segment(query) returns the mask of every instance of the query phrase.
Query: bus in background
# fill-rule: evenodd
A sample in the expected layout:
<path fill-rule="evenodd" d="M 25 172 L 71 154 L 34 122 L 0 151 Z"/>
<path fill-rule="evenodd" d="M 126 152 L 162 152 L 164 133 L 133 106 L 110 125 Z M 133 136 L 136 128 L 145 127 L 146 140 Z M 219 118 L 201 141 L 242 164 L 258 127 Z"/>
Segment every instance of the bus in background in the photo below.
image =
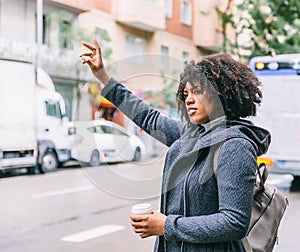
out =
<path fill-rule="evenodd" d="M 273 56 L 263 56 L 253 57 L 249 62 L 249 66 L 255 73 L 262 83 L 262 88 L 263 98 L 261 106 L 258 105 L 257 116 L 252 119 L 255 124 L 262 126 L 269 130 L 271 134 L 271 144 L 267 153 L 263 156 L 258 158 L 258 163 L 264 162 L 270 169 L 270 173 L 286 174 L 290 174 L 294 176 L 300 176 L 300 53 L 298 54 L 285 54 Z"/>

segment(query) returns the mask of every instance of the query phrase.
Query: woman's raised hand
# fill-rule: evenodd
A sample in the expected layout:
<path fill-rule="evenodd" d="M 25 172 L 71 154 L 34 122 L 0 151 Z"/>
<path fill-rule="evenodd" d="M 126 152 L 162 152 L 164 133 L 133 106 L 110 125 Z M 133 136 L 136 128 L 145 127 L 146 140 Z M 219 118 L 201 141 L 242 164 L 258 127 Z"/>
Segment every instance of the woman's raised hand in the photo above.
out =
<path fill-rule="evenodd" d="M 94 39 L 94 45 L 91 44 L 83 41 L 82 43 L 85 47 L 89 49 L 91 51 L 81 54 L 80 56 L 83 64 L 88 64 L 93 74 L 104 84 L 105 84 L 109 81 L 110 77 L 106 72 L 105 69 L 103 62 L 101 53 L 101 49 L 96 39 Z"/>

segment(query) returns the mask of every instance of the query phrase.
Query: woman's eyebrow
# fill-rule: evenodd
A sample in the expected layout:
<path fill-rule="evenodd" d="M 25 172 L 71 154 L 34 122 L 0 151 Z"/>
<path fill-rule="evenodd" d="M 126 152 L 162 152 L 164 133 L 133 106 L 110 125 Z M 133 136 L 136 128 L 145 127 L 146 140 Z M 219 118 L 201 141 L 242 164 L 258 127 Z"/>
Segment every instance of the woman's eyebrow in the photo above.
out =
<path fill-rule="evenodd" d="M 192 91 L 199 89 L 201 89 L 201 86 L 193 86 L 189 89 Z M 186 88 L 185 90 L 184 88 L 183 92 L 187 92 Z"/>
<path fill-rule="evenodd" d="M 197 85 L 193 85 L 191 88 L 192 91 L 199 89 L 201 89 L 201 86 Z"/>

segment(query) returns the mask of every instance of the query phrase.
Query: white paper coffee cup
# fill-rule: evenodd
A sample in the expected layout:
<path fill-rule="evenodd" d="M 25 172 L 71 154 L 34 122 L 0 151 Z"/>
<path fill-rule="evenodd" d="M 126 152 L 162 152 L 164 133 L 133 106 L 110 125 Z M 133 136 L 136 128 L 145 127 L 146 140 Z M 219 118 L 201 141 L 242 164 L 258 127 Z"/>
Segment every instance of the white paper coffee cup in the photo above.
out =
<path fill-rule="evenodd" d="M 150 214 L 152 211 L 152 205 L 149 203 L 139 203 L 141 204 L 137 204 L 133 206 L 132 205 L 131 213 L 136 215 L 145 214 Z"/>

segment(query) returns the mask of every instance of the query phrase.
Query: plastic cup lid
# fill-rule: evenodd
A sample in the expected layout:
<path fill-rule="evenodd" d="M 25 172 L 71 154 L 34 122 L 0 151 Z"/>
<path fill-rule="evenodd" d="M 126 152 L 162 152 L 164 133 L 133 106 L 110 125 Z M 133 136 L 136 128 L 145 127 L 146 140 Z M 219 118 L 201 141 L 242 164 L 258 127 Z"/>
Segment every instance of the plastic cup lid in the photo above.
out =
<path fill-rule="evenodd" d="M 143 214 L 148 213 L 152 211 L 152 205 L 149 203 L 140 203 L 142 204 L 137 204 L 133 206 L 132 207 L 131 213 L 134 214 Z"/>

